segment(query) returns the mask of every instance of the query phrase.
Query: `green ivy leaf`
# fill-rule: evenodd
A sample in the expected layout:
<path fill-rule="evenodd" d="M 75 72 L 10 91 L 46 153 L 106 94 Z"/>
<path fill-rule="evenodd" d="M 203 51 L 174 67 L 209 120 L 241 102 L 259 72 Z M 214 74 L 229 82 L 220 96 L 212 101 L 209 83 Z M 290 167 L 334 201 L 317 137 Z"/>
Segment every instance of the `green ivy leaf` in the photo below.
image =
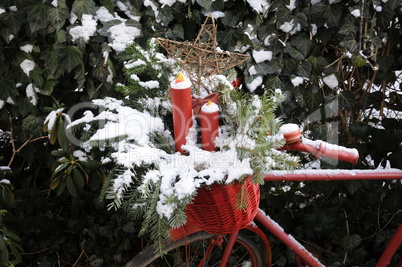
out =
<path fill-rule="evenodd" d="M 65 30 L 61 29 L 55 32 L 55 39 L 56 43 L 65 43 L 67 40 L 67 32 Z"/>
<path fill-rule="evenodd" d="M 11 93 L 14 89 L 14 81 L 8 77 L 4 77 L 0 79 L 0 99 L 4 100 L 8 99 L 11 95 Z"/>
<path fill-rule="evenodd" d="M 39 88 L 39 92 L 43 95 L 47 95 L 48 96 L 52 94 L 54 87 L 54 86 L 58 84 L 60 82 L 57 80 L 46 80 L 41 88 Z"/>
<path fill-rule="evenodd" d="M 283 66 L 283 63 L 281 61 L 277 60 L 272 60 L 268 63 L 266 64 L 262 63 L 258 65 L 262 65 L 262 64 L 266 65 L 265 71 L 264 72 L 266 73 L 261 72 L 261 74 L 280 74 L 282 70 Z"/>
<path fill-rule="evenodd" d="M 101 3 L 102 6 L 106 7 L 111 14 L 115 13 L 114 12 L 114 10 L 116 6 L 114 2 L 112 1 L 114 0 L 102 0 Z"/>
<path fill-rule="evenodd" d="M 305 59 L 305 55 L 302 53 L 296 48 L 289 45 L 285 47 L 284 52 L 287 53 L 293 58 L 298 61 L 303 60 Z"/>
<path fill-rule="evenodd" d="M 309 36 L 305 33 L 297 33 L 292 37 L 290 42 L 293 47 L 296 47 L 299 52 L 303 54 L 304 58 L 303 59 L 307 56 L 312 49 L 314 45 L 314 41 L 312 40 L 310 40 Z"/>
<path fill-rule="evenodd" d="M 387 5 L 384 5 L 382 11 L 377 13 L 377 19 L 376 23 L 380 28 L 381 29 L 385 31 L 390 27 L 390 22 L 395 14 L 394 10 L 390 8 L 387 8 Z"/>
<path fill-rule="evenodd" d="M 211 10 L 211 6 L 213 1 L 211 0 L 196 0 L 197 3 L 201 6 L 207 10 Z"/>
<path fill-rule="evenodd" d="M 60 30 L 63 26 L 68 18 L 70 17 L 69 10 L 60 6 L 60 3 L 58 3 L 58 7 L 49 8 L 48 13 L 48 19 L 51 24 L 58 30 Z"/>
<path fill-rule="evenodd" d="M 1 21 L 8 27 L 10 31 L 13 35 L 17 35 L 17 34 L 21 28 L 22 24 L 26 22 L 25 15 L 24 13 L 20 11 L 15 11 L 17 12 L 5 12 L 0 15 L 0 21 Z"/>
<path fill-rule="evenodd" d="M 356 34 L 358 29 L 356 25 L 355 27 L 356 19 L 353 15 L 347 15 L 344 20 L 342 25 L 339 29 L 338 33 L 340 34 L 352 36 L 356 36 L 354 35 Z"/>
<path fill-rule="evenodd" d="M 36 87 L 41 88 L 43 85 L 44 80 L 43 75 L 43 70 L 39 68 L 35 67 L 37 68 L 35 68 L 29 72 L 29 76 L 33 81 Z"/>
<path fill-rule="evenodd" d="M 342 238 L 341 243 L 342 246 L 345 250 L 350 251 L 358 247 L 361 243 L 361 238 L 359 235 L 355 234 L 350 234 L 346 235 Z"/>
<path fill-rule="evenodd" d="M 396 149 L 398 150 L 392 152 L 389 156 L 389 160 L 393 168 L 402 168 L 402 149 L 400 148 Z"/>
<path fill-rule="evenodd" d="M 222 35 L 222 39 L 220 44 L 221 44 L 223 49 L 230 50 L 231 50 L 236 46 L 237 42 L 237 41 L 242 40 L 244 36 L 243 32 L 240 31 L 236 29 L 230 29 L 225 31 L 224 31 Z"/>
<path fill-rule="evenodd" d="M 324 96 L 322 94 L 318 93 L 307 92 L 303 94 L 304 102 L 306 103 L 306 107 L 310 110 L 314 110 L 316 109 L 323 104 L 324 104 L 325 100 Z"/>
<path fill-rule="evenodd" d="M 355 51 L 357 50 L 359 45 L 357 41 L 355 40 L 354 36 L 347 36 L 340 41 L 340 45 L 341 45 L 347 48 L 347 50 L 351 51 Z"/>
<path fill-rule="evenodd" d="M 43 129 L 44 118 L 42 117 L 31 114 L 29 115 L 23 119 L 22 126 L 22 130 L 23 130 L 31 134 L 35 137 L 39 137 L 44 135 L 42 127 Z"/>
<path fill-rule="evenodd" d="M 47 27 L 48 21 L 47 17 L 48 13 L 48 9 L 49 7 L 43 3 L 37 3 L 36 1 L 34 5 L 32 5 L 28 6 L 25 10 L 27 11 L 27 20 L 31 23 L 29 23 L 31 31 L 31 33 L 33 33 L 41 29 L 43 29 Z"/>
<path fill-rule="evenodd" d="M 309 78 L 311 74 L 312 68 L 312 64 L 308 61 L 303 61 L 303 63 L 297 66 L 296 74 L 301 77 Z"/>
<path fill-rule="evenodd" d="M 363 139 L 367 138 L 370 132 L 370 126 L 366 124 L 362 123 L 357 123 L 350 125 L 349 128 L 351 134 L 356 137 L 365 138 Z"/>
<path fill-rule="evenodd" d="M 83 14 L 90 14 L 95 15 L 96 7 L 95 8 L 95 3 L 91 0 L 75 0 L 72 6 L 72 11 L 77 15 L 79 19 L 81 19 Z"/>
<path fill-rule="evenodd" d="M 267 88 L 274 88 L 283 89 L 286 87 L 279 76 L 275 76 L 270 78 L 269 78 L 265 84 Z"/>
<path fill-rule="evenodd" d="M 81 88 L 83 87 L 86 80 L 85 69 L 85 67 L 84 66 L 80 66 L 75 69 L 75 74 L 74 79 L 76 79 L 77 83 L 77 88 Z"/>
<path fill-rule="evenodd" d="M 315 56 L 311 56 L 307 58 L 307 61 L 311 63 L 312 69 L 314 73 L 319 75 L 322 73 L 323 69 L 326 65 L 328 65 L 327 61 L 324 57 L 320 56 L 316 57 Z"/>
<path fill-rule="evenodd" d="M 80 65 L 83 65 L 83 55 L 81 51 L 78 47 L 74 46 L 67 46 L 66 48 L 62 50 L 62 54 L 60 55 L 61 59 L 60 63 L 64 69 L 65 68 L 68 72 L 70 72 L 76 67 Z"/>
<path fill-rule="evenodd" d="M 283 65 L 281 74 L 289 75 L 292 74 L 292 73 L 297 67 L 298 66 L 296 60 L 295 60 L 291 58 L 285 58 L 281 60 Z"/>
<path fill-rule="evenodd" d="M 184 38 L 184 29 L 183 25 L 179 24 L 176 24 L 173 28 L 173 34 L 177 37 L 183 40 Z"/>
<path fill-rule="evenodd" d="M 395 58 L 393 55 L 390 55 L 386 56 L 378 56 L 377 59 L 377 63 L 381 72 L 386 72 L 390 71 L 390 69 L 394 66 L 395 62 Z"/>
<path fill-rule="evenodd" d="M 96 66 L 93 70 L 93 76 L 97 78 L 100 82 L 105 83 L 107 78 L 109 74 L 107 67 L 100 65 L 101 66 Z"/>
<path fill-rule="evenodd" d="M 339 21 L 342 15 L 341 9 L 336 5 L 330 5 L 324 2 L 320 2 L 312 6 L 311 9 L 312 17 L 315 17 L 320 18 L 320 22 L 323 24 L 327 22 L 328 26 L 332 26 L 336 27 L 339 25 Z"/>
<path fill-rule="evenodd" d="M 361 109 L 365 110 L 365 109 L 369 108 L 373 104 L 381 102 L 383 99 L 383 93 L 380 91 L 376 91 L 378 92 L 375 92 L 364 95 L 360 102 Z"/>
<path fill-rule="evenodd" d="M 360 181 L 353 180 L 351 181 L 347 181 L 345 182 L 346 186 L 346 188 L 351 195 L 354 195 L 361 187 L 362 189 L 362 185 Z"/>
<path fill-rule="evenodd" d="M 58 59 L 59 61 L 58 55 L 53 49 L 49 49 L 44 51 L 43 52 L 41 55 L 41 59 L 44 60 L 45 63 L 47 68 L 50 70 L 50 74 L 54 75 L 53 74 L 58 70 L 60 65 Z"/>
<path fill-rule="evenodd" d="M 352 109 L 354 106 L 356 102 L 354 93 L 351 91 L 342 91 L 337 97 L 337 98 L 339 105 L 340 108 L 348 109 Z"/>

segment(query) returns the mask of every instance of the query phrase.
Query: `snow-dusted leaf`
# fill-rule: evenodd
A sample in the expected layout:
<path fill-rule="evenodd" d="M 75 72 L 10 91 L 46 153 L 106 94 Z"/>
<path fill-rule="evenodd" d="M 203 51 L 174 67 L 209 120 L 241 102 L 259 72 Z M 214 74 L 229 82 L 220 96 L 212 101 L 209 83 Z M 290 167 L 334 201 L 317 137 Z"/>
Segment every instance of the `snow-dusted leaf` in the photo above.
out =
<path fill-rule="evenodd" d="M 74 46 L 67 46 L 66 48 L 62 50 L 61 61 L 61 65 L 69 72 L 70 72 L 76 67 L 81 64 L 83 64 L 83 60 L 82 59 L 83 55 L 81 51 L 78 47 Z"/>
<path fill-rule="evenodd" d="M 280 6 L 282 7 L 278 8 L 276 12 L 275 11 L 277 29 L 279 29 L 284 23 L 288 23 L 292 21 L 292 19 L 294 23 L 294 18 L 293 18 L 291 13 L 289 9 L 284 6 Z"/>
<path fill-rule="evenodd" d="M 94 15 L 96 10 L 95 5 L 95 3 L 91 0 L 75 0 L 72 6 L 72 11 L 77 15 L 79 19 L 81 19 L 83 14 L 90 14 Z"/>

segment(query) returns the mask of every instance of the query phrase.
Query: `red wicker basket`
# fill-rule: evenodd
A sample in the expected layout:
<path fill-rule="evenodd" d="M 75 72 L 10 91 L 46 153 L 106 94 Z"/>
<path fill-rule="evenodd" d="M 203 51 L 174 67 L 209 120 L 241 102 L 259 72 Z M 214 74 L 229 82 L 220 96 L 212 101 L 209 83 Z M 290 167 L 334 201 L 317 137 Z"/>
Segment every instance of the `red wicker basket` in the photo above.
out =
<path fill-rule="evenodd" d="M 214 234 L 221 234 L 230 233 L 245 227 L 247 225 L 253 220 L 257 213 L 260 197 L 260 189 L 258 184 L 252 183 L 248 177 L 244 183 L 234 183 L 229 185 L 219 184 L 215 184 L 207 188 L 202 188 L 198 189 L 198 193 L 193 202 L 187 206 L 186 213 L 188 220 L 190 221 L 205 231 Z M 245 209 L 239 209 L 235 204 L 239 193 L 243 186 L 245 190 L 244 198 L 247 208 Z"/>

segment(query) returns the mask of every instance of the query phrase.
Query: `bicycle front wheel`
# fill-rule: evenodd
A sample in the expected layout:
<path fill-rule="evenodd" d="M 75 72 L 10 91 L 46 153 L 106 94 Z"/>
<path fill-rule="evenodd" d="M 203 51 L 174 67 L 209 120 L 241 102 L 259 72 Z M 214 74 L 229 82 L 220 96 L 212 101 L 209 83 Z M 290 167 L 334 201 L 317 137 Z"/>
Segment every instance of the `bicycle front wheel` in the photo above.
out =
<path fill-rule="evenodd" d="M 166 244 L 166 250 L 167 254 L 162 256 L 155 254 L 155 249 L 151 246 L 145 249 L 124 266 L 128 267 L 163 266 L 187 266 L 206 266 L 211 267 L 220 265 L 221 259 L 228 240 L 225 235 L 216 235 L 201 231 L 185 237 L 177 241 Z M 263 262 L 260 250 L 256 244 L 246 235 L 239 233 L 226 266 L 247 266 L 258 267 L 263 266 Z"/>

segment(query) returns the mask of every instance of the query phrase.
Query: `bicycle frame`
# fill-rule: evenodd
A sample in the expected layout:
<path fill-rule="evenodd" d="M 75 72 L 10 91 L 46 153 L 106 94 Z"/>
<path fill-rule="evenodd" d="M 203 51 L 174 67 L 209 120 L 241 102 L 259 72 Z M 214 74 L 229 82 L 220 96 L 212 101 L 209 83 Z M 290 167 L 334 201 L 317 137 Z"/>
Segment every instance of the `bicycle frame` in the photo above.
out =
<path fill-rule="evenodd" d="M 387 180 L 402 179 L 402 170 L 396 169 L 387 169 L 385 170 L 297 170 L 292 172 L 284 171 L 275 171 L 265 175 L 264 181 L 322 181 L 345 180 Z M 324 157 L 344 161 L 355 164 L 359 157 L 355 150 L 337 146 L 321 141 L 313 141 L 306 139 L 299 138 L 285 145 L 281 150 L 285 150 L 302 151 L 311 153 L 317 157 Z M 260 209 L 254 219 L 257 221 L 297 254 L 306 265 L 313 267 L 320 267 L 324 266 L 316 257 L 309 252 L 293 237 L 285 232 L 283 228 Z M 388 266 L 393 256 L 402 242 L 402 224 L 401 224 L 376 264 L 376 267 L 383 267 Z M 202 230 L 189 221 L 185 226 L 171 231 L 171 240 L 177 240 L 195 232 Z M 265 244 L 268 255 L 271 255 L 271 250 L 268 238 L 256 224 L 252 223 L 245 228 L 257 234 Z M 220 266 L 226 266 L 227 260 L 239 231 L 230 234 L 229 242 L 225 249 L 223 257 Z M 210 244 L 208 248 L 211 250 L 214 244 Z M 397 266 L 402 266 L 402 258 Z M 270 258 L 267 265 L 272 266 Z M 199 266 L 202 266 L 202 261 Z"/>

